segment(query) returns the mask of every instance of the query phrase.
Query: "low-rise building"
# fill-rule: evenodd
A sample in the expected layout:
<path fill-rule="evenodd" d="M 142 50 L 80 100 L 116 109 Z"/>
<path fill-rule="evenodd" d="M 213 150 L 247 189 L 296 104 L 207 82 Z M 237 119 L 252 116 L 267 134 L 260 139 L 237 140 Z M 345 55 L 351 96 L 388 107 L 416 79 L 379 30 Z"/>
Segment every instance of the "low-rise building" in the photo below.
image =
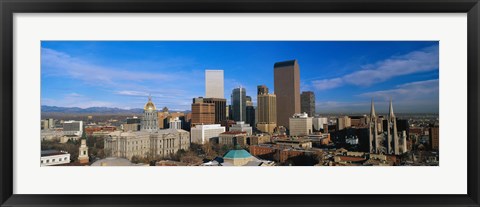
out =
<path fill-rule="evenodd" d="M 288 147 L 299 149 L 308 149 L 312 148 L 312 143 L 310 140 L 306 139 L 278 139 L 274 141 L 277 146 Z"/>
<path fill-rule="evenodd" d="M 327 124 L 328 126 L 328 121 L 327 117 L 316 117 L 312 118 L 312 120 L 313 125 L 314 129 L 314 130 L 319 131 L 323 129 L 324 129 L 324 125 Z"/>
<path fill-rule="evenodd" d="M 55 150 L 42 150 L 41 153 L 41 160 L 40 165 L 43 166 L 49 166 L 60 165 L 70 163 L 70 155 L 68 152 Z"/>
<path fill-rule="evenodd" d="M 235 145 L 246 146 L 247 144 L 247 134 L 246 132 L 236 131 L 228 131 L 230 132 L 225 132 L 220 134 L 219 137 L 219 143 L 220 145 L 224 145 L 235 146 Z"/>
<path fill-rule="evenodd" d="M 65 135 L 63 131 L 55 130 L 50 130 L 46 129 L 48 130 L 42 130 L 41 133 L 41 141 L 60 141 L 61 137 L 63 137 Z"/>
<path fill-rule="evenodd" d="M 191 128 L 191 141 L 192 143 L 203 144 L 206 142 L 210 141 L 211 137 L 212 138 L 218 137 L 221 133 L 225 132 L 225 127 L 224 127 L 219 124 L 211 124 L 209 125 L 196 125 L 195 127 Z"/>
<path fill-rule="evenodd" d="M 83 121 L 77 121 L 69 120 L 71 121 L 67 121 L 63 122 L 63 130 L 66 135 L 73 135 L 82 136 L 83 130 Z"/>
<path fill-rule="evenodd" d="M 130 160 L 133 156 L 144 157 L 150 156 L 157 158 L 164 158 L 172 155 L 181 149 L 186 150 L 190 147 L 190 135 L 187 131 L 175 129 L 166 129 L 164 130 L 150 131 L 128 132 L 115 131 L 109 134 L 105 139 L 104 149 L 107 155 L 117 157 L 126 158 Z"/>
<path fill-rule="evenodd" d="M 292 136 L 305 136 L 311 134 L 313 131 L 312 126 L 312 117 L 308 117 L 308 113 L 301 113 L 297 114 L 294 114 L 289 120 L 289 128 L 290 132 L 289 135 Z"/>
<path fill-rule="evenodd" d="M 251 128 L 250 124 L 245 124 L 245 122 L 243 121 L 238 121 L 240 122 L 236 122 L 236 124 L 232 125 L 229 129 L 229 131 L 237 131 L 246 132 L 248 136 L 249 135 L 252 135 L 252 126 Z"/>
<path fill-rule="evenodd" d="M 236 150 L 231 150 L 226 153 L 223 157 L 224 158 L 217 158 L 209 162 L 203 163 L 202 166 L 271 166 L 276 165 L 274 161 L 267 160 L 263 160 L 251 155 L 250 153 L 243 149 L 234 149 Z"/>

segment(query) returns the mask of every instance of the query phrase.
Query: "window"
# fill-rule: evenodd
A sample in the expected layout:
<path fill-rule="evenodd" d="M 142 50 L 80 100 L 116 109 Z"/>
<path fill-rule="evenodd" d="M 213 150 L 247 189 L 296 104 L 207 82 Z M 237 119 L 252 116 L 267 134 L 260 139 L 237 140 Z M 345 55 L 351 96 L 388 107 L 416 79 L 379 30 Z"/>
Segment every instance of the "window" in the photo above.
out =
<path fill-rule="evenodd" d="M 46 160 L 46 163 L 49 163 L 49 160 Z"/>
<path fill-rule="evenodd" d="M 83 151 L 83 155 L 86 155 L 86 151 Z"/>
<path fill-rule="evenodd" d="M 43 160 L 41 160 L 41 164 L 43 164 Z"/>
<path fill-rule="evenodd" d="M 55 159 L 52 159 L 52 162 L 55 162 Z"/>

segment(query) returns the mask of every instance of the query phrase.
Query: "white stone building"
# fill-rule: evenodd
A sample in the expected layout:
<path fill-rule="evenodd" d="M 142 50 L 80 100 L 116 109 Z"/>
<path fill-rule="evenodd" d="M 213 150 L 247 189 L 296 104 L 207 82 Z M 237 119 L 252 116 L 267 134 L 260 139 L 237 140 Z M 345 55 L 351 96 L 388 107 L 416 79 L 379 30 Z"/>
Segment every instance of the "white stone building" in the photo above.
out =
<path fill-rule="evenodd" d="M 222 70 L 205 70 L 205 84 L 206 98 L 224 98 L 224 71 Z"/>
<path fill-rule="evenodd" d="M 322 128 L 323 130 L 324 124 L 327 124 L 328 126 L 328 121 L 327 117 L 314 117 L 312 120 L 313 126 L 315 130 L 320 131 Z"/>
<path fill-rule="evenodd" d="M 308 114 L 304 112 L 304 113 L 295 114 L 291 117 L 289 118 L 290 136 L 305 136 L 311 134 L 313 130 L 312 129 L 312 117 L 308 117 Z"/>
<path fill-rule="evenodd" d="M 143 116 L 141 121 L 142 129 L 140 130 L 145 131 L 153 131 L 158 130 L 158 117 L 156 108 L 153 102 L 152 101 L 151 96 L 149 96 L 148 101 L 145 105 L 144 107 L 144 111 Z"/>
<path fill-rule="evenodd" d="M 43 166 L 50 166 L 57 165 L 66 164 L 70 163 L 70 155 L 68 152 L 53 150 L 42 150 L 41 153 L 41 160 L 40 165 Z"/>
<path fill-rule="evenodd" d="M 126 132 L 117 131 L 110 133 L 104 142 L 105 142 L 104 148 L 108 156 L 126 158 L 130 160 L 133 156 L 146 157 L 148 156 L 162 158 L 175 154 L 179 149 L 187 150 L 190 146 L 190 135 L 188 131 L 177 129 L 164 129 L 166 130 L 148 131 Z"/>
<path fill-rule="evenodd" d="M 202 144 L 209 140 L 211 138 L 218 137 L 221 133 L 225 132 L 225 127 L 224 127 L 219 124 L 211 124 L 209 125 L 197 125 L 193 128 L 191 128 L 191 142 L 193 143 Z"/>
<path fill-rule="evenodd" d="M 176 118 L 171 118 L 169 122 L 169 128 L 172 129 L 182 129 L 182 121 L 178 118 L 180 117 L 174 117 Z"/>

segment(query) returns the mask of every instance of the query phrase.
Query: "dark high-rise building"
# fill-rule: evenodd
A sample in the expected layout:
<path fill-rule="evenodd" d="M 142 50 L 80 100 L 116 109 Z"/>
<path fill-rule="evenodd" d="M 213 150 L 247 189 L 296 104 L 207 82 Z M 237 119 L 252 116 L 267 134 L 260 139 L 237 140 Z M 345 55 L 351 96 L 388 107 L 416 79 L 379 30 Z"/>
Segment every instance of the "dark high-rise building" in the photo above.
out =
<path fill-rule="evenodd" d="M 315 113 L 315 97 L 314 92 L 310 91 L 303 91 L 301 95 L 301 112 L 303 112 L 307 113 L 309 117 L 314 117 Z"/>
<path fill-rule="evenodd" d="M 255 110 L 254 106 L 247 106 L 246 109 L 246 120 L 245 122 L 251 126 L 253 128 L 255 128 Z"/>
<path fill-rule="evenodd" d="M 404 119 L 398 119 L 397 117 L 397 128 L 398 132 L 406 131 L 406 134 L 408 138 L 409 136 L 409 125 L 408 120 Z"/>
<path fill-rule="evenodd" d="M 246 121 L 246 92 L 245 88 L 239 87 L 240 88 L 235 88 L 232 92 L 231 98 L 232 118 L 230 118 L 236 121 Z"/>
<path fill-rule="evenodd" d="M 215 106 L 215 124 L 219 124 L 224 120 L 226 120 L 226 99 L 220 98 L 204 98 L 203 101 L 205 103 L 213 103 Z"/>
<path fill-rule="evenodd" d="M 269 93 L 268 88 L 267 86 L 263 85 L 258 85 L 257 88 L 257 95 L 269 94 L 267 93 Z"/>
<path fill-rule="evenodd" d="M 289 118 L 295 114 L 300 113 L 301 109 L 300 102 L 300 77 L 299 66 L 296 60 L 289 60 L 291 61 L 278 62 L 274 64 L 274 91 L 276 95 L 277 111 L 277 126 L 282 126 L 289 127 Z"/>

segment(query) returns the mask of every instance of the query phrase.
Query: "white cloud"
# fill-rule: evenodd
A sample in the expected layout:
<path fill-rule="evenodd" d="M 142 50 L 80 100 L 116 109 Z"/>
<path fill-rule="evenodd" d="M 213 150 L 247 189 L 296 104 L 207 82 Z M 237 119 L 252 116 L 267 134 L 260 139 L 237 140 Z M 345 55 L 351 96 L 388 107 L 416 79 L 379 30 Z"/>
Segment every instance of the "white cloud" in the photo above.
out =
<path fill-rule="evenodd" d="M 67 77 L 79 80 L 95 85 L 104 85 L 106 84 L 117 85 L 125 81 L 134 81 L 136 82 L 150 80 L 157 80 L 159 81 L 168 79 L 173 77 L 165 74 L 140 72 L 132 70 L 126 70 L 118 68 L 112 68 L 95 65 L 81 59 L 73 57 L 65 53 L 60 52 L 47 48 L 42 48 L 41 60 L 42 68 L 42 74 L 49 76 L 67 76 Z"/>
<path fill-rule="evenodd" d="M 439 105 L 439 80 L 437 79 L 413 82 L 395 86 L 393 89 L 374 91 L 363 93 L 356 96 L 359 97 L 359 101 L 350 102 L 328 101 L 317 101 L 316 106 L 317 113 L 362 113 L 366 114 L 369 113 L 370 107 L 370 101 L 373 97 L 375 101 L 375 108 L 378 113 L 387 113 L 390 99 L 391 98 L 393 102 L 395 112 L 408 113 L 438 113 Z"/>
<path fill-rule="evenodd" d="M 414 82 L 398 85 L 395 89 L 376 91 L 364 93 L 359 95 L 361 97 L 369 98 L 373 97 L 378 98 L 384 100 L 388 100 L 391 98 L 398 101 L 426 100 L 436 99 L 438 106 L 439 83 L 438 79 L 433 79 L 435 80 L 430 80 Z"/>
<path fill-rule="evenodd" d="M 436 70 L 439 64 L 439 59 L 438 46 L 431 46 L 420 50 L 411 52 L 407 54 L 398 56 L 393 56 L 385 60 L 379 61 L 374 64 L 366 65 L 362 66 L 360 70 L 340 77 L 330 79 L 316 80 L 312 81 L 312 85 L 318 90 L 323 90 L 335 88 L 347 84 L 359 86 L 368 86 L 388 80 L 394 77 Z"/>
<path fill-rule="evenodd" d="M 325 90 L 329 89 L 336 88 L 343 84 L 343 79 L 341 78 L 335 78 L 331 79 L 327 79 L 319 80 L 312 81 L 313 86 L 318 90 Z"/>

